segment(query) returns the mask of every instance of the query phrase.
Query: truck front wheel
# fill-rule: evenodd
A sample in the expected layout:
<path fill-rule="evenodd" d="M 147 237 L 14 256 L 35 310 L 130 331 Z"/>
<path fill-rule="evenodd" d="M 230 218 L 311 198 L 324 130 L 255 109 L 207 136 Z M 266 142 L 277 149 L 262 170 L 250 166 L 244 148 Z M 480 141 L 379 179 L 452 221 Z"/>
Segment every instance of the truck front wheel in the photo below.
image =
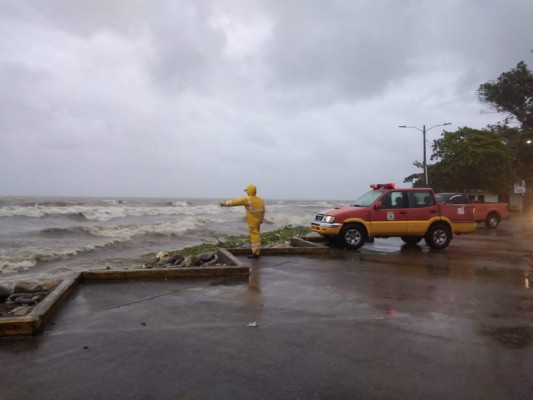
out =
<path fill-rule="evenodd" d="M 425 237 L 425 241 L 428 246 L 434 249 L 442 249 L 446 248 L 449 244 L 451 240 L 451 234 L 450 229 L 446 226 L 442 224 L 435 224 L 430 227 L 426 233 Z"/>
<path fill-rule="evenodd" d="M 490 229 L 496 229 L 500 222 L 500 218 L 498 214 L 494 212 L 490 212 L 485 221 L 485 223 L 486 227 Z"/>
<path fill-rule="evenodd" d="M 349 224 L 342 228 L 340 233 L 339 238 L 342 244 L 351 249 L 358 249 L 363 246 L 366 240 L 366 233 L 364 229 L 361 225 L 353 224 Z"/>

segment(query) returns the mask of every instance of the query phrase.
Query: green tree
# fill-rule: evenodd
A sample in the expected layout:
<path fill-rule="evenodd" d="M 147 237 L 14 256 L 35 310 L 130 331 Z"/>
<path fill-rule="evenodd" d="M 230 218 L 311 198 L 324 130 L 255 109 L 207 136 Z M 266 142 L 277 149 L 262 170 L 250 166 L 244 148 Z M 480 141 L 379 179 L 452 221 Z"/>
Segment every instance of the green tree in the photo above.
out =
<path fill-rule="evenodd" d="M 516 67 L 510 71 L 502 73 L 496 81 L 491 81 L 480 85 L 478 92 L 478 96 L 481 102 L 490 104 L 494 107 L 496 111 L 509 114 L 504 121 L 505 125 L 514 120 L 518 122 L 524 131 L 533 130 L 533 73 L 529 71 L 525 63 L 521 60 Z"/>
<path fill-rule="evenodd" d="M 514 156 L 515 160 L 514 165 L 515 174 L 519 180 L 525 180 L 529 187 L 533 182 L 533 143 L 527 141 L 533 141 L 533 131 L 524 131 L 517 127 L 510 127 L 506 125 L 494 125 L 487 128 L 496 134 L 500 136 L 508 149 Z"/>
<path fill-rule="evenodd" d="M 465 127 L 453 132 L 444 132 L 441 139 L 435 140 L 433 144 L 433 154 L 430 160 L 439 160 L 429 168 L 430 184 L 438 191 L 463 191 L 475 189 L 488 190 L 502 195 L 507 193 L 509 189 L 516 180 L 516 173 L 513 165 L 516 159 L 509 147 L 498 133 L 490 130 L 478 130 Z"/>
<path fill-rule="evenodd" d="M 410 175 L 404 179 L 404 183 L 409 183 L 414 187 L 424 187 L 426 186 L 424 180 L 424 174 L 422 173 L 415 173 Z M 416 161 L 412 164 L 418 169 L 423 169 L 423 163 L 419 162 L 420 161 Z M 427 165 L 428 171 L 428 177 L 429 175 L 429 167 L 431 166 Z"/>
<path fill-rule="evenodd" d="M 436 191 L 461 191 L 477 189 L 489 190 L 499 194 L 508 193 L 514 183 L 524 179 L 527 187 L 533 187 L 533 143 L 527 145 L 527 140 L 533 140 L 533 74 L 524 62 L 519 62 L 515 69 L 502 73 L 496 81 L 490 81 L 481 85 L 477 91 L 479 100 L 490 105 L 498 112 L 508 114 L 500 124 L 489 126 L 482 131 L 464 127 L 455 132 L 445 132 L 439 140 L 434 141 L 433 147 L 434 153 L 430 160 L 438 160 L 434 165 L 428 165 L 428 173 L 430 184 Z M 409 182 L 415 187 L 424 186 L 422 174 L 413 174 L 405 178 L 404 182 Z M 421 163 L 415 162 L 415 167 L 422 168 Z M 517 123 L 514 127 L 508 126 L 512 123 Z"/>
<path fill-rule="evenodd" d="M 494 126 L 489 126 L 488 129 L 499 135 L 515 158 L 515 175 L 518 180 L 526 180 L 526 187 L 532 188 L 533 182 L 533 143 L 528 144 L 527 141 L 533 139 L 533 74 L 524 62 L 519 62 L 516 67 L 510 71 L 502 73 L 497 80 L 481 84 L 478 90 L 478 95 L 480 100 L 493 106 L 496 111 L 509 114 L 502 123 Z M 518 127 L 509 127 L 510 122 L 518 122 Z M 529 196 L 529 203 L 533 199 L 531 190 Z"/>

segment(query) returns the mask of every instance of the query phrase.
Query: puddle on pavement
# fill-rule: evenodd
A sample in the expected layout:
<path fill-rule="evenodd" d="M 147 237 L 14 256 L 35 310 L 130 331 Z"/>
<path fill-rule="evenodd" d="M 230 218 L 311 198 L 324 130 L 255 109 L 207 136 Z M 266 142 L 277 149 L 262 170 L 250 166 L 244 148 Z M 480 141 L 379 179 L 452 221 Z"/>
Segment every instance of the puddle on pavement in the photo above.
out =
<path fill-rule="evenodd" d="M 499 327 L 495 328 L 491 327 L 486 327 L 480 332 L 484 335 L 490 337 L 502 345 L 509 348 L 521 348 L 530 345 L 533 340 L 533 328 L 525 327 Z"/>
<path fill-rule="evenodd" d="M 464 280 L 474 280 L 479 279 L 505 281 L 515 286 L 530 289 L 533 285 L 533 274 L 527 272 L 528 266 L 522 259 L 514 262 L 483 258 L 450 258 L 446 253 L 434 251 L 430 251 L 420 256 L 419 254 L 407 253 L 402 253 L 397 257 L 393 257 L 385 255 L 380 259 L 373 259 L 368 261 L 378 262 L 395 266 L 394 271 L 399 274 L 422 277 L 449 278 Z M 351 257 L 358 261 L 365 261 L 364 256 L 359 258 Z"/>
<path fill-rule="evenodd" d="M 227 277 L 229 278 L 224 278 L 218 279 L 214 281 L 209 282 L 208 286 L 240 286 L 244 284 L 248 283 L 248 277 Z"/>

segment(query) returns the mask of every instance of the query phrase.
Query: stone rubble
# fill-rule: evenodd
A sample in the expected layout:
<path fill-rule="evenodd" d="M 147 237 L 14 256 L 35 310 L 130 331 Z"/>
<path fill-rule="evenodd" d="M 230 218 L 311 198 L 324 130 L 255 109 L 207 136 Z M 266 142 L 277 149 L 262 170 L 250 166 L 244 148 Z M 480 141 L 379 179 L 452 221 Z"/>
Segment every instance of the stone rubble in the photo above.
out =
<path fill-rule="evenodd" d="M 173 254 L 162 252 L 157 253 L 153 262 L 145 264 L 144 268 L 148 269 L 153 268 L 185 268 L 198 267 L 219 266 L 223 266 L 225 265 L 220 263 L 216 251 L 211 252 L 206 252 L 199 255 L 182 256 L 178 254 Z"/>
<path fill-rule="evenodd" d="M 33 281 L 21 281 L 15 283 L 13 289 L 0 284 L 0 317 L 17 317 L 24 316 L 30 313 L 38 303 L 39 303 L 57 286 L 63 281 L 60 279 L 52 279 L 39 282 Z"/>

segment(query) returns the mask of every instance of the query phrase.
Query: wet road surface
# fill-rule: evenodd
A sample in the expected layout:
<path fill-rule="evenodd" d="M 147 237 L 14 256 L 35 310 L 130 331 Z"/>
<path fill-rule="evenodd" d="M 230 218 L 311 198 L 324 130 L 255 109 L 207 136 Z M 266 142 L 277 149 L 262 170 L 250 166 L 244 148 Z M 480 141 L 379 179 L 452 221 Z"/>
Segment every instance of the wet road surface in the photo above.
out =
<path fill-rule="evenodd" d="M 474 234 L 455 238 L 445 251 L 434 251 L 425 246 L 403 246 L 399 239 L 377 240 L 358 251 L 335 249 L 329 256 L 269 256 L 253 262 L 249 280 L 221 278 L 111 283 L 87 283 L 80 286 L 38 337 L 0 339 L 1 399 L 95 399 L 127 398 L 132 399 L 429 399 L 533 399 L 533 222 L 512 219 L 493 231 L 481 228 Z M 248 327 L 248 323 L 258 321 L 258 327 Z"/>

